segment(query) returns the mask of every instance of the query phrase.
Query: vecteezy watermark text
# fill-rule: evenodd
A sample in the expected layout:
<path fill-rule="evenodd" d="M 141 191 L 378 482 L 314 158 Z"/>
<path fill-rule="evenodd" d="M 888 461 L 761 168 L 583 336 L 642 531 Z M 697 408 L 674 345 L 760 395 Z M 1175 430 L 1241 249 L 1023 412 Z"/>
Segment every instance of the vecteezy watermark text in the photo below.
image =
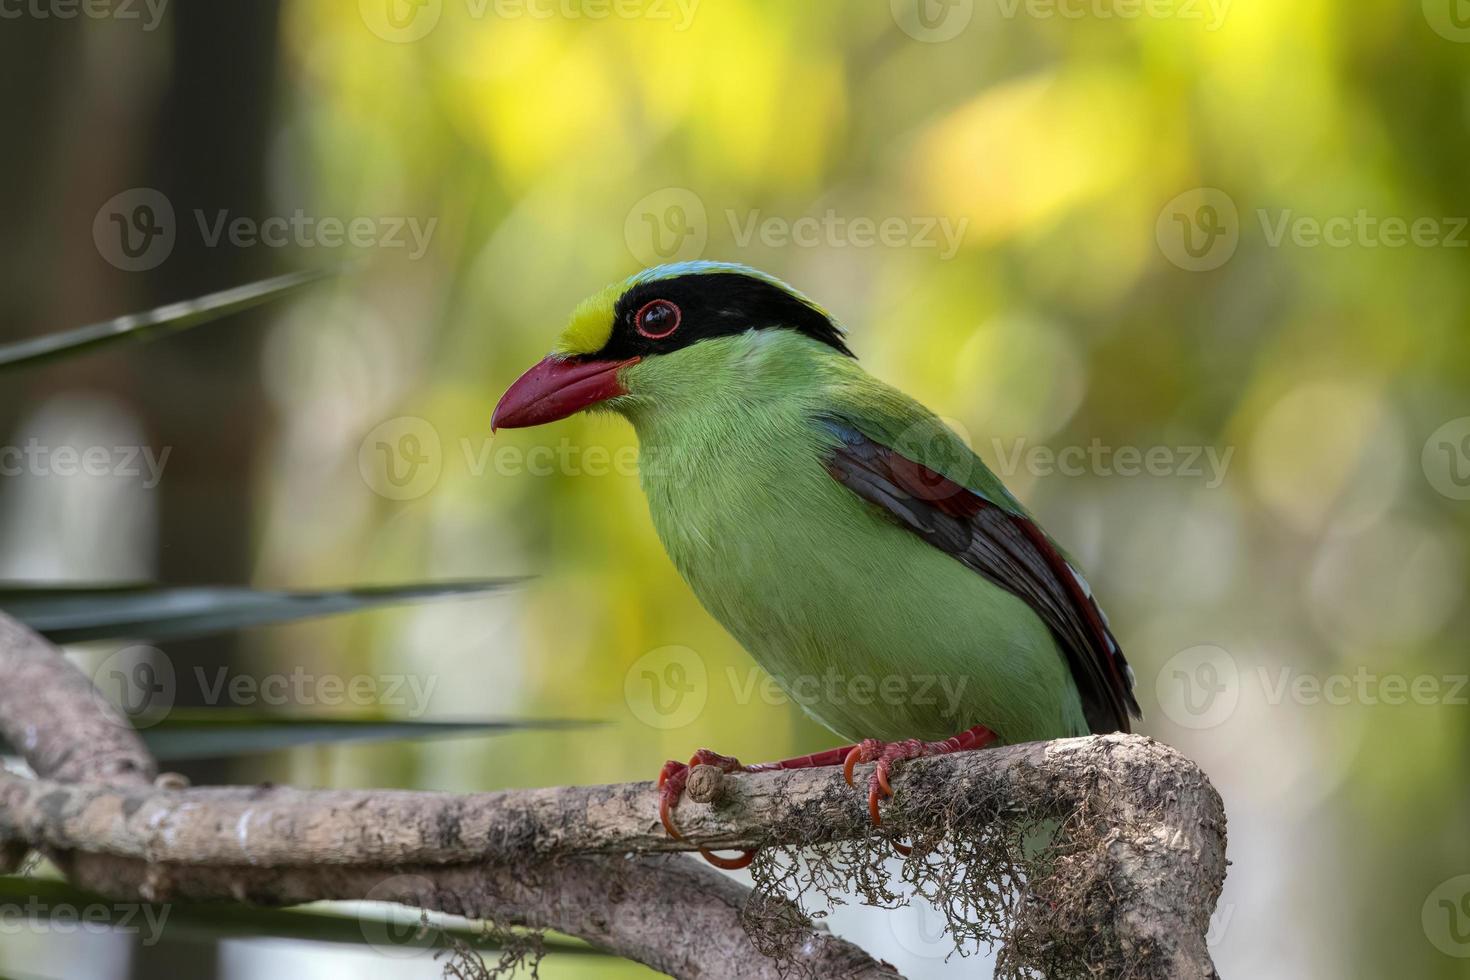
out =
<path fill-rule="evenodd" d="M 1256 208 L 1255 214 L 1264 246 L 1273 249 L 1382 249 L 1421 248 L 1460 249 L 1470 247 L 1470 218 L 1463 216 L 1408 216 L 1375 214 L 1366 207 L 1340 214 L 1303 214 L 1292 208 Z M 1220 268 L 1233 257 L 1245 229 L 1234 199 L 1218 188 L 1198 187 L 1182 193 L 1165 204 L 1156 221 L 1156 238 L 1161 251 L 1174 265 L 1189 271 L 1209 271 Z"/>
<path fill-rule="evenodd" d="M 819 215 L 800 216 L 794 219 L 776 215 L 766 215 L 758 209 L 741 214 L 732 208 L 724 212 L 737 247 L 747 248 L 754 239 L 770 249 L 791 246 L 801 248 L 901 248 L 934 249 L 941 260 L 948 260 L 956 254 L 964 238 L 969 222 L 967 216 L 954 220 L 947 216 L 890 216 L 879 218 L 864 216 L 845 216 L 830 208 Z"/>
<path fill-rule="evenodd" d="M 142 487 L 152 490 L 160 482 L 172 448 L 166 446 L 159 452 L 148 446 L 94 446 L 80 447 L 72 445 L 49 446 L 32 437 L 22 446 L 0 446 L 0 477 L 16 477 L 25 476 L 71 478 L 80 476 L 97 477 L 143 478 Z"/>
<path fill-rule="evenodd" d="M 290 213 L 261 217 L 237 214 L 227 209 L 193 209 L 193 223 L 204 248 L 218 248 L 225 243 L 236 248 L 369 249 L 404 251 L 410 260 L 418 260 L 428 251 L 439 218 L 401 215 L 358 215 L 349 217 L 313 215 L 298 207 Z M 181 231 L 173 204 L 161 191 L 140 186 L 116 194 L 100 207 L 93 219 L 93 242 L 105 261 L 125 271 L 146 271 L 157 267 L 171 255 Z"/>
<path fill-rule="evenodd" d="M 725 677 L 737 704 L 749 704 L 757 698 L 770 706 L 792 703 L 805 707 L 857 705 L 862 706 L 875 705 L 934 707 L 947 717 L 956 713 L 969 679 L 967 675 L 842 672 L 831 666 L 822 674 L 803 674 L 787 678 L 784 686 L 773 677 L 755 668 L 748 669 L 743 678 L 734 667 L 726 667 Z"/>
<path fill-rule="evenodd" d="M 417 260 L 426 252 L 438 221 L 436 217 L 424 219 L 411 216 L 359 216 L 348 219 L 330 216 L 317 218 L 298 208 L 289 216 L 274 216 L 258 219 L 246 216 L 232 216 L 228 210 L 217 210 L 211 216 L 196 208 L 194 215 L 203 241 L 209 248 L 217 247 L 222 239 L 237 247 L 248 248 L 258 245 L 271 248 L 281 248 L 291 245 L 302 248 L 367 248 L 408 249 L 408 259 Z"/>
<path fill-rule="evenodd" d="M 181 676 L 166 653 L 149 645 L 135 645 L 118 650 L 104 659 L 92 673 L 95 696 L 125 713 L 132 727 L 144 728 L 163 720 L 179 700 L 181 686 L 193 685 L 189 704 L 244 706 L 391 709 L 395 717 L 418 718 L 427 713 L 439 679 L 436 674 L 386 673 L 343 673 L 309 671 L 302 666 L 280 671 L 246 672 L 222 666 L 211 670 L 197 664 Z"/>
<path fill-rule="evenodd" d="M 793 216 L 767 213 L 759 209 L 725 208 L 722 214 L 735 247 L 744 249 L 756 244 L 769 248 L 912 249 L 929 251 L 942 260 L 952 259 L 962 247 L 970 218 L 919 214 L 845 214 L 832 207 L 818 213 Z M 704 255 L 709 238 L 711 218 L 702 197 L 685 187 L 665 187 L 644 196 L 632 205 L 624 222 L 625 241 L 634 259 L 647 266 L 698 259 Z"/>
<path fill-rule="evenodd" d="M 1217 489 L 1223 482 L 1235 450 L 1233 446 L 1220 449 L 1214 446 L 1108 446 L 1096 437 L 1087 446 L 1075 445 L 1058 448 L 1029 444 L 1025 438 L 1013 439 L 1009 447 L 999 438 L 992 441 L 1000 476 L 1010 477 L 1023 470 L 1033 476 L 1044 477 L 1056 474 L 1071 477 L 1087 475 L 1128 478 L 1137 476 L 1203 478 L 1207 489 Z"/>
<path fill-rule="evenodd" d="M 497 477 L 548 476 L 638 478 L 640 473 L 673 475 L 685 472 L 679 462 L 684 458 L 674 447 L 651 444 L 612 447 L 575 442 L 564 436 L 554 444 L 539 444 L 523 448 L 513 444 L 496 444 L 489 438 L 458 437 L 457 452 L 446 446 L 436 427 L 423 418 L 403 415 L 378 424 L 363 437 L 358 454 L 359 472 L 368 488 L 389 500 L 405 501 L 420 498 L 433 490 L 447 467 L 474 480 L 492 473 Z"/>
<path fill-rule="evenodd" d="M 1407 247 L 1432 248 L 1466 248 L 1470 243 L 1465 231 L 1470 220 L 1465 217 L 1429 217 L 1379 216 L 1361 208 L 1351 215 L 1335 215 L 1324 217 L 1299 214 L 1292 209 L 1282 209 L 1273 213 L 1267 209 L 1258 209 L 1257 215 L 1267 246 L 1276 248 L 1288 243 L 1300 248 L 1398 248 Z"/>
<path fill-rule="evenodd" d="M 1470 703 L 1470 675 L 1453 673 L 1408 675 L 1376 672 L 1361 664 L 1352 671 L 1323 674 L 1300 670 L 1291 665 L 1258 666 L 1252 671 L 1241 670 L 1234 656 L 1219 646 L 1203 644 L 1178 652 L 1160 667 L 1154 687 L 1164 715 L 1180 726 L 1193 729 L 1215 728 L 1231 719 L 1243 697 L 1248 696 L 1258 704 L 1273 709 L 1287 703 L 1310 708 L 1357 706 L 1463 707 Z"/>
<path fill-rule="evenodd" d="M 159 941 L 172 906 L 122 902 L 114 903 L 95 902 L 82 905 L 65 902 L 52 902 L 37 896 L 28 896 L 25 901 L 0 901 L 0 935 L 17 935 L 27 933 L 69 935 L 77 933 L 104 934 L 126 933 L 137 934 L 142 945 L 151 946 Z"/>
<path fill-rule="evenodd" d="M 805 708 L 883 705 L 931 709 L 945 717 L 958 716 L 970 676 L 933 673 L 843 671 L 831 666 L 825 672 L 785 676 L 780 680 L 753 666 L 742 672 L 734 667 L 726 667 L 722 679 L 735 703 L 745 705 L 758 701 L 773 706 L 795 703 Z M 634 716 L 651 727 L 666 730 L 684 727 L 700 717 L 710 697 L 711 676 L 703 657 L 690 648 L 676 645 L 657 648 L 642 656 L 629 667 L 624 680 L 625 700 Z"/>
<path fill-rule="evenodd" d="M 1277 706 L 1290 699 L 1292 703 L 1309 706 L 1322 704 L 1340 706 L 1355 704 L 1371 706 L 1377 705 L 1464 706 L 1470 703 L 1470 675 L 1457 674 L 1435 675 L 1378 674 L 1361 665 L 1351 674 L 1336 673 L 1324 676 L 1298 671 L 1288 666 L 1270 670 L 1264 667 L 1257 668 L 1257 676 L 1267 704 Z"/>
<path fill-rule="evenodd" d="M 160 25 L 169 0 L 0 0 L 0 20 L 34 19 L 39 20 L 69 20 L 81 17 L 95 20 L 142 21 L 142 30 L 149 33 Z"/>
<path fill-rule="evenodd" d="M 406 717 L 418 717 L 425 713 L 439 679 L 437 675 L 393 674 L 359 674 L 312 673 L 299 666 L 290 671 L 258 675 L 231 672 L 227 667 L 219 667 L 210 675 L 197 664 L 192 670 L 206 705 L 228 704 L 234 706 L 307 706 L 377 708 L 382 707 L 400 708 Z"/>

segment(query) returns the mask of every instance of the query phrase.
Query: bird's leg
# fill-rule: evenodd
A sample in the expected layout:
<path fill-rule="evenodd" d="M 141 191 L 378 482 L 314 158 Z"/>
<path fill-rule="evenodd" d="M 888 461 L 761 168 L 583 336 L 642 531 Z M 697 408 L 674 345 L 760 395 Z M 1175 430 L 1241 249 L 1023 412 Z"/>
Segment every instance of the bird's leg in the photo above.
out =
<path fill-rule="evenodd" d="M 722 755 L 707 749 L 697 750 L 687 764 L 669 760 L 662 767 L 657 781 L 660 797 L 659 812 L 660 820 L 671 837 L 679 840 L 682 836 L 672 821 L 672 809 L 676 807 L 683 793 L 693 766 L 712 765 L 726 773 L 745 772 L 758 772 L 840 765 L 857 746 L 848 745 L 817 753 L 774 762 L 744 765 L 735 757 Z M 736 870 L 748 866 L 756 855 L 754 850 L 742 851 L 738 857 L 723 858 L 706 849 L 700 849 L 700 854 L 713 865 L 728 870 Z"/>
<path fill-rule="evenodd" d="M 984 748 L 994 742 L 996 735 L 984 726 L 976 726 L 950 738 L 936 743 L 914 739 L 886 743 L 873 739 L 808 755 L 778 761 L 744 765 L 737 758 L 702 749 L 696 751 L 687 764 L 670 759 L 663 766 L 657 781 L 660 797 L 659 816 L 667 832 L 676 840 L 682 837 L 672 819 L 672 811 L 682 797 L 693 765 L 711 765 L 726 773 L 749 773 L 843 765 L 845 780 L 853 786 L 853 769 L 858 763 L 877 762 L 869 783 L 869 811 L 874 827 L 881 824 L 878 806 L 879 797 L 892 795 L 889 777 L 894 764 L 901 760 Z M 735 858 L 725 858 L 701 847 L 700 854 L 713 865 L 728 870 L 736 870 L 749 866 L 755 855 L 755 850 L 744 850 Z M 894 847 L 905 856 L 911 849 L 895 840 Z"/>
<path fill-rule="evenodd" d="M 996 740 L 996 735 L 984 726 L 975 726 L 960 734 L 939 742 L 927 742 L 916 739 L 887 743 L 874 739 L 866 739 L 850 749 L 844 760 L 844 777 L 850 786 L 854 785 L 853 774 L 854 766 L 859 763 L 877 762 L 869 781 L 868 806 L 873 826 L 880 826 L 879 798 L 893 795 L 889 779 L 894 764 L 902 760 L 984 748 Z M 908 854 L 909 848 L 895 842 L 895 846 L 902 854 Z"/>

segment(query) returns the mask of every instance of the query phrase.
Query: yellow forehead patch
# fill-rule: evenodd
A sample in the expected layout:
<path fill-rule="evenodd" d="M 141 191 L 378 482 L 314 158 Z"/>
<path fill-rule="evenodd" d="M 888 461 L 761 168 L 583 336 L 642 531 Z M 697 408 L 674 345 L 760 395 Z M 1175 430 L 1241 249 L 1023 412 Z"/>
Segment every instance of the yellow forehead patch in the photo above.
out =
<path fill-rule="evenodd" d="M 623 290 L 625 284 L 613 284 L 581 302 L 574 310 L 554 349 L 555 353 L 569 356 L 593 354 L 602 349 L 611 337 L 614 323 L 614 310 L 616 302 Z"/>

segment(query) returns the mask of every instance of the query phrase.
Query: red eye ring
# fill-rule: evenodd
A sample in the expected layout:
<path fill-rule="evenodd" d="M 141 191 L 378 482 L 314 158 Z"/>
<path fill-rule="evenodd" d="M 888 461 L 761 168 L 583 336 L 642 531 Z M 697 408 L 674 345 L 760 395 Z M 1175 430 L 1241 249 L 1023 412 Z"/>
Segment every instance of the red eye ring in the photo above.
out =
<path fill-rule="evenodd" d="M 663 339 L 673 334 L 680 326 L 682 315 L 680 308 L 671 301 L 664 299 L 654 299 L 642 306 L 635 315 L 634 326 L 638 333 L 646 338 L 656 340 Z M 659 330 L 651 330 L 645 325 L 650 311 L 672 311 L 671 321 L 666 328 Z M 666 314 L 663 319 L 669 319 Z"/>

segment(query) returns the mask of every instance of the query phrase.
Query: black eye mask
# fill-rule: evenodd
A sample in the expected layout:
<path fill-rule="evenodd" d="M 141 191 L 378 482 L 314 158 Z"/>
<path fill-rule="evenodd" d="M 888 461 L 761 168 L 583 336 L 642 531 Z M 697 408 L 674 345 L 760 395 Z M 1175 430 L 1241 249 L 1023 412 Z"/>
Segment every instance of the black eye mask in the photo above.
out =
<path fill-rule="evenodd" d="M 733 272 L 694 273 L 637 285 L 623 294 L 615 304 L 613 332 L 603 349 L 590 356 L 599 360 L 621 359 L 672 352 L 702 340 L 760 329 L 790 329 L 812 338 L 849 357 L 854 356 L 845 343 L 841 330 L 822 312 L 778 286 L 755 277 Z"/>

